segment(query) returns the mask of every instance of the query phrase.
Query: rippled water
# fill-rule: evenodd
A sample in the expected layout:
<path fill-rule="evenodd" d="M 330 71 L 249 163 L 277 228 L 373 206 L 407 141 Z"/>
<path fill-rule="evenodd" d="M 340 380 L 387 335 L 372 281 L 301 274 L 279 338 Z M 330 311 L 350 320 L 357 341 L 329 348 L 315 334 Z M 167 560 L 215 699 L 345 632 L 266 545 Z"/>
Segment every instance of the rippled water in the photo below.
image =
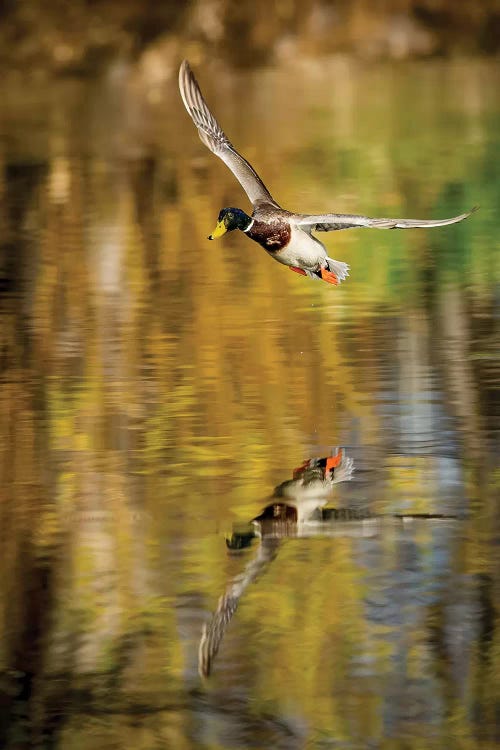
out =
<path fill-rule="evenodd" d="M 3 573 L 0 580 L 2 702 L 1 743 L 12 748 L 308 748 L 493 748 L 498 740 L 498 415 L 499 357 L 498 308 L 500 274 L 496 217 L 500 201 L 498 71 L 480 60 L 371 68 L 340 60 L 241 74 L 200 68 L 200 82 L 230 137 L 256 167 L 276 198 L 289 209 L 427 218 L 450 216 L 480 203 L 482 209 L 465 223 L 443 229 L 390 232 L 360 230 L 324 236 L 331 256 L 349 262 L 352 276 L 338 289 L 291 274 L 238 232 L 212 244 L 206 240 L 223 205 L 249 206 L 232 174 L 202 146 L 180 102 L 174 75 L 167 88 L 142 91 L 130 70 L 118 67 L 100 82 L 64 81 L 47 89 L 4 81 L 0 122 L 1 514 Z M 298 526 L 290 516 L 255 535 L 252 520 L 269 504 L 277 515 L 274 491 L 305 459 L 336 454 L 338 445 L 354 463 L 353 479 L 333 486 L 330 506 L 343 510 Z M 209 671 L 199 648 L 203 627 L 213 647 Z"/>

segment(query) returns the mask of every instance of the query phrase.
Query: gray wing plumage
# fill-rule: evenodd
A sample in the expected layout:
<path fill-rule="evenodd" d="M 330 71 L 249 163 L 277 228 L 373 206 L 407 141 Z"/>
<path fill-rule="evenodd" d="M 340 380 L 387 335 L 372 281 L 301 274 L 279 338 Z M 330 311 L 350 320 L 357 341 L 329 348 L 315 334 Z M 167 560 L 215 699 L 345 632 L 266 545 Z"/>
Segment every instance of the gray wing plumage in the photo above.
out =
<path fill-rule="evenodd" d="M 460 222 L 472 214 L 479 207 L 474 207 L 472 210 L 454 217 L 440 220 L 427 220 L 384 218 L 375 218 L 359 215 L 336 214 L 310 215 L 303 214 L 294 216 L 293 220 L 296 225 L 307 231 L 321 231 L 325 232 L 360 227 L 387 229 L 427 228 L 444 226 Z"/>
<path fill-rule="evenodd" d="M 198 652 L 198 669 L 201 676 L 206 677 L 210 675 L 213 664 L 228 626 L 236 610 L 241 597 L 248 587 L 267 567 L 275 557 L 281 540 L 272 538 L 263 538 L 259 547 L 256 557 L 249 562 L 242 573 L 233 579 L 227 587 L 226 591 L 220 598 L 216 609 L 209 620 L 204 626 Z"/>
<path fill-rule="evenodd" d="M 256 204 L 262 201 L 269 202 L 276 204 L 269 192 L 253 168 L 235 149 L 210 111 L 187 61 L 181 63 L 179 74 L 179 87 L 182 99 L 187 110 L 198 130 L 200 138 L 205 145 L 228 166 L 242 186 L 252 203 Z"/>

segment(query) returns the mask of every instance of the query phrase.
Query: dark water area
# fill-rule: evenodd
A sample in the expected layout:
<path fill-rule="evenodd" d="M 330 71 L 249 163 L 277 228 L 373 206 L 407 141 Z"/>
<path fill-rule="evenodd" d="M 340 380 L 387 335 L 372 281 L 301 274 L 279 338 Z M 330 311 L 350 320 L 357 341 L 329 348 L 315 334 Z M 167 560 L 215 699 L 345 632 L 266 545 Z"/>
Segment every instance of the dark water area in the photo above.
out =
<path fill-rule="evenodd" d="M 100 80 L 64 79 L 44 89 L 9 78 L 0 84 L 0 520 L 3 574 L 0 578 L 0 747 L 69 750 L 111 748 L 202 750 L 246 748 L 402 750 L 497 747 L 500 697 L 498 391 L 500 379 L 498 207 L 500 203 L 498 70 L 492 62 L 471 59 L 367 67 L 340 57 L 256 71 L 197 70 L 204 92 L 231 139 L 257 169 L 279 202 L 292 210 L 444 219 L 480 204 L 480 210 L 463 223 L 439 229 L 389 232 L 361 229 L 322 236 L 331 256 L 349 263 L 352 275 L 338 288 L 287 272 L 239 232 L 208 243 L 221 206 L 249 204 L 229 170 L 203 147 L 180 101 L 174 72 L 167 85 L 143 92 L 127 65 L 116 65 Z M 345 463 L 307 483 L 303 461 L 341 454 Z"/>

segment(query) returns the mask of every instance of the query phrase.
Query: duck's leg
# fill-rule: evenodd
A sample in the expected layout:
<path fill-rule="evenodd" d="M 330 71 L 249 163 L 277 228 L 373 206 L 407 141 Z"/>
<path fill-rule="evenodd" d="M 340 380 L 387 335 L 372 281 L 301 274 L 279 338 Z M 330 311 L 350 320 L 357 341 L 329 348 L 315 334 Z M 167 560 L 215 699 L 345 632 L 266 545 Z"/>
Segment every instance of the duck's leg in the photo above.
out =
<path fill-rule="evenodd" d="M 321 279 L 328 283 L 335 285 L 338 285 L 339 283 L 338 277 L 331 271 L 330 271 L 325 268 L 321 268 L 319 272 Z"/>
<path fill-rule="evenodd" d="M 288 266 L 288 268 L 292 271 L 297 273 L 301 275 L 307 275 L 305 270 L 301 269 L 302 268 L 292 266 Z"/>
<path fill-rule="evenodd" d="M 342 459 L 342 450 L 338 450 L 340 451 L 334 456 L 327 457 L 326 461 L 325 470 L 325 474 L 327 474 L 334 469 L 341 463 Z"/>

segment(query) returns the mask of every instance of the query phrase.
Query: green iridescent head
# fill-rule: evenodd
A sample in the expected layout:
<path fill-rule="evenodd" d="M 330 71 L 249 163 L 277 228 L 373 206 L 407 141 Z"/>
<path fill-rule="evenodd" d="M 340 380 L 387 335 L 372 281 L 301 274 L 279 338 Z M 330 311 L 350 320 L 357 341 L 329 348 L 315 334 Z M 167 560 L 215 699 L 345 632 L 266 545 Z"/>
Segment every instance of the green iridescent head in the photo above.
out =
<path fill-rule="evenodd" d="M 237 229 L 244 231 L 249 227 L 252 221 L 251 217 L 247 215 L 244 211 L 238 208 L 228 207 L 230 208 L 224 208 L 220 211 L 216 227 L 212 233 L 208 238 L 210 240 L 220 237 L 227 232 Z"/>

